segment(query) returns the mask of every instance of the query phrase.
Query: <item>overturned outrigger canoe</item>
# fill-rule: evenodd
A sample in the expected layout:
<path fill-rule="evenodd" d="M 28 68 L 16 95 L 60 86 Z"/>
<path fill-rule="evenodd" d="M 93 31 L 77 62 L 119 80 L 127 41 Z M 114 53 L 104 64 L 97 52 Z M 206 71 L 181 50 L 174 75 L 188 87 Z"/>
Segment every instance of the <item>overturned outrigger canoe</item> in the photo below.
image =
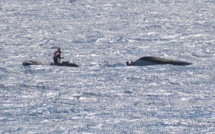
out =
<path fill-rule="evenodd" d="M 126 62 L 126 65 L 131 66 L 140 66 L 155 65 L 159 65 L 166 64 L 177 65 L 182 66 L 191 65 L 191 63 L 177 60 L 168 59 L 157 57 L 149 56 L 145 56 L 147 57 L 142 57 L 135 61 L 136 62 L 130 61 L 132 62 Z"/>

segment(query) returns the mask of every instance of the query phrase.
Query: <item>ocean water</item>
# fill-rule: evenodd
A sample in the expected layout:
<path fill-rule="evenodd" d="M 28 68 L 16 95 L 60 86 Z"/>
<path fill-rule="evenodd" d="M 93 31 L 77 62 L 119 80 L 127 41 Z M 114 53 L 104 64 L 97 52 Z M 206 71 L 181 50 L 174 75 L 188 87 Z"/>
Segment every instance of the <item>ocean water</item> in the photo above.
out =
<path fill-rule="evenodd" d="M 215 133 L 215 54 L 215 0 L 111 0 L 107 1 L 93 0 L 0 0 L 0 102 L 0 133 L 25 133 L 32 134 L 37 133 L 68 134 L 82 133 L 93 134 L 126 133 L 130 134 L 155 133 L 175 133 L 179 134 L 190 133 Z M 125 61 L 133 61 L 143 56 L 155 56 L 191 62 L 191 66 L 183 66 L 161 65 L 136 67 L 126 66 Z M 75 68 L 41 65 L 26 67 L 22 66 L 22 62 L 26 60 L 38 60 L 42 62 L 52 62 L 52 54 L 59 46 L 63 52 L 64 60 L 77 63 L 81 67 Z"/>

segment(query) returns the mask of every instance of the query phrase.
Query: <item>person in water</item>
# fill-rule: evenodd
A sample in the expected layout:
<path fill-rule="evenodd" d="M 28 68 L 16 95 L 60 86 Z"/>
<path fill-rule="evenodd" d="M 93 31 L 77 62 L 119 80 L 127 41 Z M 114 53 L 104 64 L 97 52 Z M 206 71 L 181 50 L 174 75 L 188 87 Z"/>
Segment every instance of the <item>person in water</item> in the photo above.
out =
<path fill-rule="evenodd" d="M 53 58 L 54 62 L 54 64 L 60 64 L 61 63 L 61 59 L 64 57 L 61 57 L 61 51 L 59 47 L 58 50 L 55 51 L 54 54 Z"/>

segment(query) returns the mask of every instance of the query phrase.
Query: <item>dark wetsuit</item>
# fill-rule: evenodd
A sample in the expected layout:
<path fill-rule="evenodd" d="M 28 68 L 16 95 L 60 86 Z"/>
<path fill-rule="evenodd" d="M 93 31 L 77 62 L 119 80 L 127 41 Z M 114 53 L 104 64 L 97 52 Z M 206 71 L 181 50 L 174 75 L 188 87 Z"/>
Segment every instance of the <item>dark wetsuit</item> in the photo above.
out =
<path fill-rule="evenodd" d="M 57 59 L 60 58 L 61 58 L 61 51 L 58 50 L 54 52 L 53 61 L 54 59 L 54 64 L 59 64 Z"/>
<path fill-rule="evenodd" d="M 56 57 L 53 57 L 54 63 L 54 64 L 58 64 L 58 62 Z"/>

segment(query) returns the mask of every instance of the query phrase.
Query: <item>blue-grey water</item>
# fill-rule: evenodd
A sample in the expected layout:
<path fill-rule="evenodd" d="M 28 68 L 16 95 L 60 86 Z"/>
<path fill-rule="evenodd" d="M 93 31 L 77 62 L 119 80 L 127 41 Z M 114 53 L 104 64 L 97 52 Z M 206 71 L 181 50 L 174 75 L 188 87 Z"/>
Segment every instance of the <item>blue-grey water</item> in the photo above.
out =
<path fill-rule="evenodd" d="M 48 133 L 57 134 L 61 133 L 68 134 L 84 133 L 93 134 L 126 133 L 130 134 L 155 133 L 175 133 L 179 134 L 190 133 L 215 133 L 215 33 L 215 0 L 110 0 L 106 1 L 96 0 L 0 0 L 0 133 L 18 133 L 29 134 Z M 129 67 L 125 65 L 126 61 L 133 61 L 143 56 L 157 56 L 191 62 L 191 66 L 182 66 L 162 65 L 138 67 Z M 52 62 L 53 53 L 58 47 L 62 48 L 64 59 L 79 64 L 79 68 L 62 67 L 43 65 L 25 67 L 21 63 L 26 60 L 38 60 L 42 62 Z"/>

